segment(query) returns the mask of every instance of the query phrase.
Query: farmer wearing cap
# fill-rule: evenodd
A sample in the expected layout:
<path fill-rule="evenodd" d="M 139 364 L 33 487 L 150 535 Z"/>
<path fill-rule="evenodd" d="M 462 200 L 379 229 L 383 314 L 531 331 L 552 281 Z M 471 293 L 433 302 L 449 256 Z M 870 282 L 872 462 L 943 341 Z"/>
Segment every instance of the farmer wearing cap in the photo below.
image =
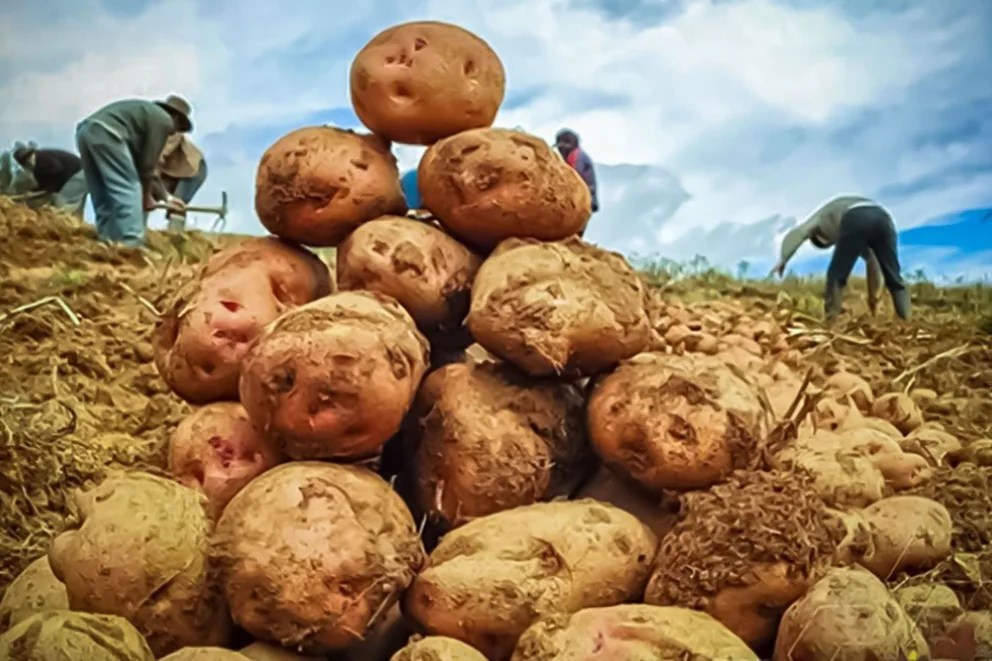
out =
<path fill-rule="evenodd" d="M 97 232 L 101 240 L 133 246 L 143 246 L 145 229 L 145 212 L 153 207 L 156 200 L 163 200 L 177 211 L 186 207 L 182 201 L 168 194 L 156 172 L 160 157 L 168 139 L 175 133 L 188 133 L 192 128 L 189 103 L 177 96 L 170 96 L 162 101 L 131 99 L 114 102 L 93 113 L 77 125 L 76 138 L 83 169 L 95 211 Z"/>
<path fill-rule="evenodd" d="M 592 199 L 592 211 L 597 212 L 599 207 L 596 186 L 596 180 L 593 162 L 586 152 L 580 148 L 578 134 L 568 129 L 562 129 L 556 135 L 555 145 L 560 154 L 571 167 L 578 172 L 589 188 Z"/>
<path fill-rule="evenodd" d="M 33 146 L 21 146 L 14 151 L 13 158 L 24 170 L 31 173 L 36 184 L 35 189 L 28 194 L 33 206 L 47 204 L 64 209 L 82 218 L 87 191 L 81 160 L 77 155 L 67 151 L 56 149 L 38 149 Z"/>
<path fill-rule="evenodd" d="M 205 181 L 207 174 L 207 164 L 202 153 L 185 133 L 174 133 L 168 139 L 159 158 L 158 167 L 159 176 L 167 193 L 182 201 L 183 205 L 188 205 Z M 167 210 L 166 215 L 169 231 L 181 231 L 185 226 L 186 215 L 180 208 Z"/>
<path fill-rule="evenodd" d="M 841 309 L 841 295 L 857 259 L 862 256 L 866 261 L 870 311 L 874 314 L 877 308 L 880 285 L 883 280 L 891 295 L 896 313 L 902 319 L 909 319 L 911 308 L 910 294 L 901 276 L 897 250 L 897 235 L 894 223 L 889 213 L 878 204 L 866 198 L 857 196 L 840 196 L 832 199 L 816 210 L 806 221 L 789 232 L 782 241 L 780 259 L 772 271 L 782 277 L 787 263 L 802 243 L 808 239 L 815 246 L 822 249 L 833 247 L 833 253 L 827 272 L 825 295 L 825 312 L 828 320 L 835 320 Z"/>

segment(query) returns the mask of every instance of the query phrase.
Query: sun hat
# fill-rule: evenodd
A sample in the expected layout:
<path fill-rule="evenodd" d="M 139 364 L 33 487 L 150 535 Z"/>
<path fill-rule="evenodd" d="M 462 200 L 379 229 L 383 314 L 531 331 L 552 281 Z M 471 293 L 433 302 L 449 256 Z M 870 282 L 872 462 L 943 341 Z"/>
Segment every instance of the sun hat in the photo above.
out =
<path fill-rule="evenodd" d="M 192 130 L 193 125 L 190 117 L 191 111 L 191 106 L 186 100 L 177 95 L 171 95 L 163 100 L 156 101 L 157 104 L 179 117 L 180 121 L 180 130 L 183 132 L 188 132 Z"/>

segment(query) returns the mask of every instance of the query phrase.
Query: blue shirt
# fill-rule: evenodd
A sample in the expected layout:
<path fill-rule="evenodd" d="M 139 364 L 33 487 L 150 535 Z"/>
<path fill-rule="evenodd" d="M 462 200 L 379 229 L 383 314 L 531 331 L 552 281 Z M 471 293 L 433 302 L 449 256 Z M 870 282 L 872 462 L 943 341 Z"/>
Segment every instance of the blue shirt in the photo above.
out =
<path fill-rule="evenodd" d="M 420 209 L 422 205 L 421 198 L 417 184 L 417 170 L 413 169 L 403 174 L 400 179 L 402 191 L 406 200 L 407 205 L 409 209 Z"/>

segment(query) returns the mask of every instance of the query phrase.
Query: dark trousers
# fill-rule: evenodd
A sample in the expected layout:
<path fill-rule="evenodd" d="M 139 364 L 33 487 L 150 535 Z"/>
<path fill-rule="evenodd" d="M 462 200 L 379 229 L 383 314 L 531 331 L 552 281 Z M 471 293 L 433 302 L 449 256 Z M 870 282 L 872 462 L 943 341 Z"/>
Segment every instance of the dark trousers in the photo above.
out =
<path fill-rule="evenodd" d="M 840 311 L 841 293 L 856 262 L 869 249 L 873 252 L 880 266 L 884 283 L 892 297 L 895 309 L 900 318 L 908 319 L 910 310 L 909 294 L 901 275 L 897 252 L 897 235 L 895 225 L 888 213 L 882 208 L 870 206 L 852 208 L 844 214 L 841 220 L 839 234 L 828 269 L 825 298 L 827 318 L 835 318 Z"/>

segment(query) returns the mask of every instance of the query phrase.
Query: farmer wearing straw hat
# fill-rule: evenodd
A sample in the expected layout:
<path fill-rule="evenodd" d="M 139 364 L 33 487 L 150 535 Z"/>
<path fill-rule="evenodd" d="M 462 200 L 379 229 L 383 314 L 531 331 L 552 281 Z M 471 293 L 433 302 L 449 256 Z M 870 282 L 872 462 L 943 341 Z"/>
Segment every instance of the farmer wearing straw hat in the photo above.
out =
<path fill-rule="evenodd" d="M 856 196 L 839 196 L 823 204 L 803 223 L 792 230 L 782 239 L 780 260 L 771 272 L 782 277 L 788 261 L 806 239 L 819 249 L 833 248 L 833 254 L 828 268 L 824 298 L 826 318 L 831 321 L 837 317 L 841 309 L 841 295 L 851 271 L 859 257 L 866 260 L 870 310 L 873 314 L 877 307 L 879 291 L 883 280 L 891 295 L 897 315 L 902 319 L 908 319 L 911 311 L 910 295 L 901 276 L 897 250 L 897 232 L 892 218 L 884 208 L 867 198 Z"/>
<path fill-rule="evenodd" d="M 174 133 L 167 141 L 159 159 L 158 172 L 167 193 L 176 197 L 186 205 L 190 203 L 198 190 L 202 187 L 207 175 L 207 164 L 202 153 L 185 133 Z M 184 229 L 186 216 L 180 209 L 167 210 L 166 216 L 169 231 L 179 231 Z"/>
<path fill-rule="evenodd" d="M 190 105 L 182 97 L 171 96 L 161 101 L 131 99 L 114 102 L 102 108 L 80 122 L 76 130 L 76 140 L 85 176 L 95 211 L 97 232 L 101 240 L 138 247 L 144 244 L 145 214 L 157 200 L 164 200 L 177 211 L 185 207 L 182 201 L 168 194 L 156 171 L 162 152 L 171 134 L 191 132 Z"/>

